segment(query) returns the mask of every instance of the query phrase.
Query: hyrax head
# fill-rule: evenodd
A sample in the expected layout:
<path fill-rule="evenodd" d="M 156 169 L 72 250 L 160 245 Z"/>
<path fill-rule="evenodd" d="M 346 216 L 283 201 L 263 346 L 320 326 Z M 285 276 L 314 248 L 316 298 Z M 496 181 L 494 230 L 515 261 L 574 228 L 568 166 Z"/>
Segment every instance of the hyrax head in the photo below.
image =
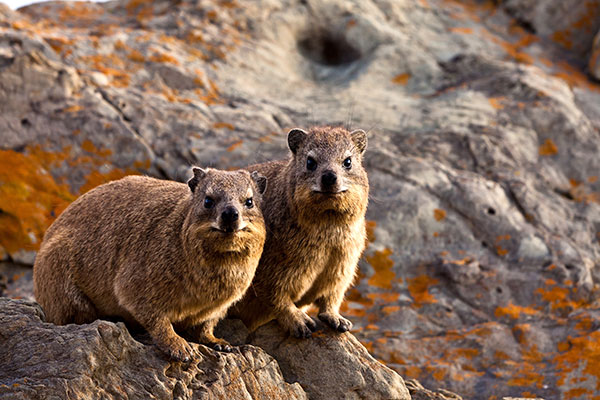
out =
<path fill-rule="evenodd" d="M 315 127 L 308 132 L 298 129 L 292 129 L 288 134 L 288 144 L 293 156 L 293 170 L 295 185 L 294 199 L 298 203 L 311 204 L 312 211 L 332 211 L 340 213 L 355 213 L 366 206 L 368 198 L 368 180 L 366 172 L 362 166 L 363 155 L 367 145 L 367 136 L 363 130 L 355 130 L 350 132 L 340 127 Z"/>
<path fill-rule="evenodd" d="M 250 173 L 244 170 L 232 171 L 224 171 L 212 169 L 204 169 L 193 167 L 194 176 L 187 182 L 192 192 L 191 223 L 200 227 L 204 234 L 212 234 L 224 239 L 230 236 L 241 236 L 245 233 L 251 233 L 264 224 L 263 217 L 259 207 L 264 192 L 267 184 L 267 179 L 256 172 Z"/>

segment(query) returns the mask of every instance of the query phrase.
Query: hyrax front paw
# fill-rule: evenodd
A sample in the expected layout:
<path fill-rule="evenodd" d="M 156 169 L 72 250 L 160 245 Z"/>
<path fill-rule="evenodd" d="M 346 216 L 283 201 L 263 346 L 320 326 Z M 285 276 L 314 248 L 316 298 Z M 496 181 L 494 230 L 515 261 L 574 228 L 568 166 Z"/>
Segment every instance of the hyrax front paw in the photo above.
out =
<path fill-rule="evenodd" d="M 233 347 L 226 341 L 222 339 L 214 338 L 215 339 L 205 344 L 210 347 L 217 351 L 222 352 L 230 353 L 233 351 Z"/>
<path fill-rule="evenodd" d="M 174 361 L 186 362 L 190 362 L 193 358 L 195 354 L 194 350 L 189 343 L 180 337 L 175 337 L 177 338 L 173 338 L 166 343 L 159 344 L 159 348 L 170 357 Z"/>
<path fill-rule="evenodd" d="M 291 335 L 299 339 L 304 338 L 310 338 L 317 327 L 316 323 L 309 316 L 302 312 L 301 314 L 301 318 L 296 318 L 288 329 Z"/>
<path fill-rule="evenodd" d="M 318 314 L 318 318 L 323 322 L 333 329 L 339 332 L 345 332 L 349 331 L 352 327 L 352 323 L 340 315 L 336 313 L 323 312 L 323 313 Z"/>

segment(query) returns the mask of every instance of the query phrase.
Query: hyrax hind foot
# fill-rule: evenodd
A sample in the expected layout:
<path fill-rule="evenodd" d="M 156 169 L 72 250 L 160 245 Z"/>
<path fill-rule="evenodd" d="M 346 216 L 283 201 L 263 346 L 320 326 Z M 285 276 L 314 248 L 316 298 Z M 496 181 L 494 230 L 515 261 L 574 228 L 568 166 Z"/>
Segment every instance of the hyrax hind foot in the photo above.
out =
<path fill-rule="evenodd" d="M 318 313 L 318 318 L 323 322 L 333 329 L 339 332 L 345 332 L 349 331 L 352 327 L 352 323 L 340 315 L 336 313 L 328 312 Z"/>

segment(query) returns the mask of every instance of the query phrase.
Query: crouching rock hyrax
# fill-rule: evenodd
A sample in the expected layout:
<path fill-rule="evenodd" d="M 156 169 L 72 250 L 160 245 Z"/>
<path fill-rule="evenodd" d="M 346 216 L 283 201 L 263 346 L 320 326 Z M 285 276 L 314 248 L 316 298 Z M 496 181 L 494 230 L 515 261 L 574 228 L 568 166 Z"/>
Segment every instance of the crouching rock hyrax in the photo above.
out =
<path fill-rule="evenodd" d="M 295 337 L 309 337 L 316 327 L 314 322 L 300 307 L 315 303 L 319 310 L 318 318 L 334 329 L 343 333 L 351 328 L 351 322 L 341 316 L 339 310 L 345 292 L 353 280 L 359 258 L 366 244 L 365 216 L 368 200 L 368 182 L 367 175 L 361 164 L 367 141 L 366 133 L 360 129 L 350 132 L 342 128 L 324 127 L 312 129 L 308 132 L 296 128 L 288 133 L 288 144 L 292 154 L 288 160 L 271 162 L 247 167 L 265 175 L 269 181 L 269 186 L 264 195 L 263 213 L 267 228 L 267 238 L 261 259 L 252 285 L 242 300 L 233 307 L 231 315 L 241 318 L 251 331 L 274 318 Z"/>
<path fill-rule="evenodd" d="M 48 321 L 56 324 L 87 323 L 102 317 L 121 317 L 128 323 L 145 328 L 159 348 L 176 360 L 187 361 L 193 356 L 193 348 L 172 328 L 186 329 L 200 342 L 220 350 L 231 351 L 227 341 L 213 337 L 213 328 L 231 304 L 239 299 L 250 285 L 259 261 L 266 235 L 263 217 L 258 205 L 266 186 L 266 177 L 245 171 L 226 172 L 210 169 L 193 168 L 194 176 L 187 184 L 138 176 L 131 176 L 95 188 L 74 201 L 48 229 L 34 265 L 34 289 L 36 298 L 45 310 Z"/>

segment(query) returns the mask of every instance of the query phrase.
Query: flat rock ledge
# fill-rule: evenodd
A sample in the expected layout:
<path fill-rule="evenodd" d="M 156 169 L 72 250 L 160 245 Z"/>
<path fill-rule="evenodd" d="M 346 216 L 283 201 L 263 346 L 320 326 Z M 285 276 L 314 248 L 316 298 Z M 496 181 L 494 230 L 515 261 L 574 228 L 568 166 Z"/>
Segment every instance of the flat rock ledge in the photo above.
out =
<path fill-rule="evenodd" d="M 107 399 L 399 399 L 411 399 L 409 391 L 400 376 L 371 357 L 363 346 L 350 334 L 336 334 L 325 330 L 317 332 L 311 340 L 298 340 L 288 337 L 273 323 L 249 335 L 239 320 L 226 321 L 219 328 L 219 332 L 234 343 L 249 342 L 239 346 L 230 354 L 219 353 L 202 345 L 194 345 L 202 356 L 190 364 L 168 361 L 155 346 L 133 338 L 124 324 L 98 320 L 91 324 L 59 326 L 44 322 L 44 313 L 38 303 L 0 297 L 0 399 L 80 399 L 84 398 Z"/>

